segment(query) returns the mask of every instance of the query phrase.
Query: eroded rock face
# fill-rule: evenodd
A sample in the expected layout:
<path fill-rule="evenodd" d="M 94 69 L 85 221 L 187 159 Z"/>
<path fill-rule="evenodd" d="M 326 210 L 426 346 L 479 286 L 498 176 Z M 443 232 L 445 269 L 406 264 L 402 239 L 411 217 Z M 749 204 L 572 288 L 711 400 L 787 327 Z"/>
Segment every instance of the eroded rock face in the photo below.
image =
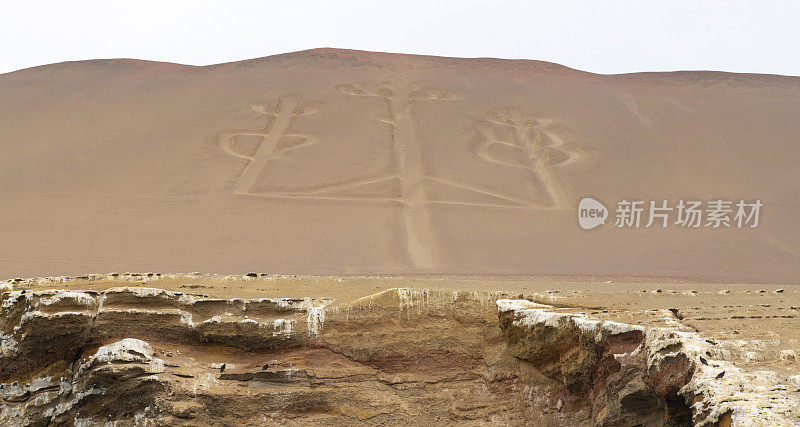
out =
<path fill-rule="evenodd" d="M 696 333 L 672 331 L 660 328 L 655 328 L 648 331 L 646 344 L 648 349 L 648 373 L 655 388 L 661 379 L 661 388 L 670 392 L 680 386 L 677 392 L 691 408 L 694 424 L 699 425 L 749 425 L 794 426 L 800 424 L 798 389 L 797 384 L 786 383 L 775 371 L 746 372 L 724 359 L 726 351 L 715 340 L 703 337 Z M 689 372 L 683 371 L 686 365 L 691 367 Z"/>
<path fill-rule="evenodd" d="M 645 329 L 639 326 L 587 319 L 584 315 L 522 300 L 497 300 L 500 324 L 512 354 L 528 363 L 547 376 L 559 379 L 570 392 L 586 397 L 593 425 L 797 425 L 800 421 L 798 409 L 800 402 L 796 393 L 789 393 L 789 386 L 780 382 L 774 372 L 746 373 L 723 359 L 724 352 L 713 339 L 703 338 L 697 333 L 658 328 Z"/>
<path fill-rule="evenodd" d="M 321 299 L 217 299 L 141 287 L 126 287 L 95 291 L 7 292 L 3 294 L 0 367 L 0 425 L 77 424 L 209 424 L 322 423 L 334 425 L 394 424 L 621 425 L 742 424 L 763 419 L 774 425 L 798 421 L 791 394 L 774 389 L 777 381 L 765 374 L 753 376 L 724 361 L 714 342 L 693 333 L 594 320 L 572 310 L 505 298 L 504 294 L 403 289 L 393 289 L 343 304 Z"/>
<path fill-rule="evenodd" d="M 576 314 L 553 311 L 553 307 L 534 303 L 524 300 L 498 300 L 497 304 L 500 318 L 500 326 L 507 341 L 509 352 L 546 376 L 559 380 L 576 401 L 583 401 L 585 406 L 582 410 L 587 413 L 586 422 L 597 425 L 644 425 L 679 424 L 684 421 L 679 417 L 669 417 L 664 397 L 659 395 L 646 381 L 643 347 L 644 329 L 638 326 L 592 320 Z"/>
<path fill-rule="evenodd" d="M 208 347 L 212 354 L 218 346 L 229 352 L 267 351 L 295 347 L 305 341 L 319 326 L 306 318 L 306 312 L 329 302 L 315 299 L 286 299 L 224 300 L 198 297 L 150 288 L 124 287 L 98 292 L 48 291 L 35 293 L 15 291 L 6 294 L 2 306 L 2 354 L 0 372 L 2 376 L 4 405 L 1 418 L 17 425 L 75 421 L 83 414 L 98 422 L 148 416 L 157 413 L 166 393 L 173 393 L 175 378 L 184 378 L 180 372 L 181 348 Z M 195 379 L 191 389 L 203 388 L 218 380 L 212 374 L 194 373 L 184 374 Z M 150 343 L 157 343 L 161 351 L 157 354 Z M 122 404 L 106 404 L 117 401 Z"/>

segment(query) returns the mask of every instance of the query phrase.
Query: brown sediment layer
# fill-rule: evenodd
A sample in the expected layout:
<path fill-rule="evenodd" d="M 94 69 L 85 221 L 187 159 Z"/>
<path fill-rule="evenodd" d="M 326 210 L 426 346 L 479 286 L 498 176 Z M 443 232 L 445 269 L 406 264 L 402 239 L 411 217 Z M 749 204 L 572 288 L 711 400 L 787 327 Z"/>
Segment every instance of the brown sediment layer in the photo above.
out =
<path fill-rule="evenodd" d="M 335 425 L 416 423 L 662 425 L 767 422 L 774 425 L 798 423 L 798 385 L 795 378 L 776 372 L 744 370 L 728 361 L 737 357 L 732 347 L 684 327 L 643 326 L 618 322 L 579 308 L 546 304 L 542 295 L 520 296 L 497 292 L 396 288 L 340 303 L 328 298 L 220 298 L 131 285 L 117 277 L 101 276 L 117 285 L 95 290 L 5 290 L 2 303 L 1 414 L 2 424 L 20 425 L 154 421 L 169 424 L 201 424 L 326 423 Z"/>

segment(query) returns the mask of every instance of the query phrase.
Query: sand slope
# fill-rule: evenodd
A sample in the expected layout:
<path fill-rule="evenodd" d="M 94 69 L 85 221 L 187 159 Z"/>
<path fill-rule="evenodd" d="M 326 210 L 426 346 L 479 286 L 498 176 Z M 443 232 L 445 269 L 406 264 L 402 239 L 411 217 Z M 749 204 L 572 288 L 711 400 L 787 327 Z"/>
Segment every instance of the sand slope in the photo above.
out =
<path fill-rule="evenodd" d="M 800 168 L 800 78 L 708 72 L 652 73 L 611 76 L 594 75 L 543 62 L 440 58 L 321 49 L 214 66 L 196 67 L 129 60 L 102 60 L 57 64 L 0 75 L 0 277 L 56 275 L 119 270 L 315 273 L 409 273 L 554 274 L 675 277 L 730 281 L 795 283 L 800 259 Z M 578 227 L 575 210 L 579 199 L 589 194 L 612 207 L 618 200 L 762 200 L 761 224 L 756 229 L 617 229 L 609 225 L 587 232 Z"/>

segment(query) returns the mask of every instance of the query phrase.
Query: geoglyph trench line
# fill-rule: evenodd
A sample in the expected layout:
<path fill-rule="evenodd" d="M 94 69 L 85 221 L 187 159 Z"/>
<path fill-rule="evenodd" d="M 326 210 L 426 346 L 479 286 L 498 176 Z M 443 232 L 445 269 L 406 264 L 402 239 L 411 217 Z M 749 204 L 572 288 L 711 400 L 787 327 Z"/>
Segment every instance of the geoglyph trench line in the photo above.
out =
<path fill-rule="evenodd" d="M 376 201 L 406 203 L 402 197 L 325 195 L 324 193 L 353 188 L 399 178 L 399 173 L 373 177 L 337 184 L 307 188 L 303 190 L 281 191 L 270 190 L 264 191 L 252 191 L 252 185 L 257 181 L 260 165 L 262 173 L 270 161 L 277 160 L 282 152 L 316 143 L 312 136 L 289 134 L 285 131 L 291 121 L 291 116 L 282 128 L 275 129 L 283 123 L 275 123 L 266 130 L 241 129 L 221 131 L 219 138 L 219 144 L 224 151 L 231 155 L 249 160 L 248 167 L 237 179 L 235 194 L 265 197 L 355 201 Z M 444 178 L 425 175 L 424 179 L 485 195 L 502 200 L 508 204 L 467 202 L 448 200 L 427 199 L 424 203 L 434 203 L 469 206 L 532 209 L 552 209 L 556 207 L 504 194 L 475 185 L 462 183 Z M 491 156 L 486 149 L 493 144 L 500 144 L 519 149 L 517 145 L 494 138 L 490 133 L 483 132 L 479 129 L 485 140 L 476 150 L 476 154 L 484 160 L 504 166 L 519 167 L 533 170 L 537 176 L 542 176 L 544 181 L 554 183 L 546 187 L 554 194 L 564 193 L 557 179 L 553 179 L 548 169 L 572 163 L 578 159 L 575 153 L 562 151 L 570 157 L 561 161 L 556 165 L 544 166 L 523 165 L 502 161 Z M 259 149 L 256 156 L 246 155 L 236 150 L 233 145 L 235 136 L 259 136 Z M 548 119 L 538 119 L 542 124 L 541 133 L 556 143 L 547 145 L 554 148 L 565 144 L 556 133 L 546 130 L 546 126 L 553 121 Z M 305 142 L 280 149 L 279 142 L 282 137 L 301 137 Z M 278 114 L 268 110 L 265 105 L 258 104 L 251 106 L 253 110 L 277 119 Z M 302 100 L 288 97 L 281 97 L 282 103 L 285 98 L 291 104 L 298 105 Z M 390 118 L 377 119 L 392 126 L 394 131 L 396 122 Z M 384 98 L 388 102 L 389 98 L 376 93 L 364 92 L 359 94 Z M 435 96 L 426 98 L 416 97 L 411 99 L 443 99 Z M 290 108 L 275 108 L 279 110 L 291 111 Z M 253 162 L 254 157 L 259 157 L 259 161 Z M 286 117 L 285 111 L 279 114 Z M 547 160 L 539 155 L 541 161 Z"/>
<path fill-rule="evenodd" d="M 300 101 L 290 97 L 281 97 L 274 113 L 269 113 L 260 106 L 254 106 L 254 110 L 274 116 L 273 125 L 263 131 L 225 131 L 220 134 L 219 143 L 225 151 L 238 157 L 248 158 L 249 162 L 234 184 L 234 194 L 296 198 L 301 195 L 318 200 L 342 200 L 355 201 L 363 198 L 318 194 L 326 192 L 356 187 L 395 178 L 400 182 L 400 197 L 395 199 L 389 198 L 378 198 L 377 200 L 397 200 L 403 203 L 403 219 L 407 252 L 411 264 L 418 268 L 433 268 L 431 223 L 425 205 L 423 178 L 422 154 L 416 130 L 411 99 L 407 97 L 394 97 L 393 93 L 385 92 L 382 97 L 388 100 L 389 116 L 382 121 L 392 126 L 392 140 L 399 171 L 395 175 L 359 180 L 348 183 L 322 187 L 299 192 L 254 192 L 253 188 L 269 162 L 279 155 L 276 149 L 281 138 L 286 135 Z M 254 135 L 259 137 L 259 143 L 254 154 L 250 156 L 237 152 L 233 145 L 237 135 Z M 305 145 L 312 143 L 308 138 Z M 377 198 L 368 198 L 373 201 Z"/>
<path fill-rule="evenodd" d="M 424 180 L 425 173 L 418 127 L 414 114 L 414 100 L 406 96 L 389 96 L 390 110 L 389 119 L 393 128 L 393 145 L 399 171 L 400 197 L 405 203 L 403 210 L 403 222 L 405 231 L 407 254 L 412 264 L 420 268 L 432 268 L 434 264 L 432 251 L 433 237 L 429 213 L 425 203 L 427 198 L 425 193 Z"/>
<path fill-rule="evenodd" d="M 353 84 L 339 85 L 339 89 L 352 96 L 364 96 L 382 98 L 386 103 L 386 117 L 378 119 L 392 127 L 391 138 L 398 171 L 396 175 L 400 186 L 399 200 L 403 202 L 402 216 L 406 242 L 406 252 L 411 264 L 418 268 L 428 269 L 434 267 L 434 260 L 432 249 L 434 243 L 429 213 L 426 206 L 427 197 L 424 186 L 425 173 L 418 125 L 416 121 L 414 105 L 416 99 L 408 95 L 398 95 L 397 91 L 403 94 L 413 93 L 408 86 L 393 90 L 388 84 L 375 88 L 364 88 Z"/>
<path fill-rule="evenodd" d="M 337 184 L 306 188 L 302 190 L 282 191 L 254 191 L 253 188 L 268 166 L 269 162 L 277 160 L 283 152 L 313 144 L 317 142 L 312 136 L 287 132 L 296 116 L 315 112 L 304 112 L 302 108 L 304 101 L 298 97 L 281 96 L 274 110 L 270 111 L 265 104 L 252 104 L 251 109 L 271 117 L 273 123 L 262 129 L 239 129 L 222 131 L 219 136 L 218 143 L 225 152 L 234 156 L 247 159 L 248 163 L 244 170 L 236 179 L 233 194 L 272 198 L 291 198 L 325 200 L 359 201 L 363 200 L 394 202 L 399 200 L 389 197 L 370 197 L 331 195 L 325 195 L 324 193 L 357 187 L 396 178 L 396 174 L 387 176 L 373 177 Z M 234 144 L 236 136 L 254 136 L 259 138 L 256 152 L 252 155 L 244 154 L 235 148 Z M 286 137 L 302 138 L 304 142 L 287 147 L 280 147 L 280 140 Z"/>
<path fill-rule="evenodd" d="M 250 105 L 253 110 L 270 117 L 272 123 L 259 130 L 227 130 L 220 133 L 218 143 L 226 153 L 249 160 L 246 166 L 234 183 L 233 194 L 259 197 L 331 201 L 399 203 L 402 207 L 403 230 L 408 261 L 414 268 L 429 269 L 435 265 L 433 252 L 434 242 L 431 221 L 427 205 L 433 203 L 478 207 L 522 209 L 567 209 L 567 195 L 557 178 L 551 172 L 552 166 L 570 163 L 578 158 L 574 153 L 558 150 L 567 158 L 560 158 L 555 164 L 548 164 L 548 159 L 543 151 L 545 147 L 555 149 L 565 143 L 558 135 L 548 130 L 552 120 L 529 120 L 525 123 L 506 119 L 490 110 L 489 121 L 493 126 L 511 126 L 514 133 L 514 141 L 504 141 L 474 122 L 475 128 L 483 139 L 475 152 L 479 158 L 498 165 L 525 168 L 545 187 L 549 201 L 540 202 L 514 196 L 445 178 L 430 176 L 425 170 L 421 135 L 417 117 L 418 103 L 422 101 L 442 102 L 456 100 L 455 92 L 445 89 L 415 89 L 414 85 L 406 82 L 402 84 L 387 83 L 379 85 L 363 83 L 337 85 L 338 89 L 348 95 L 381 99 L 385 104 L 384 114 L 376 119 L 390 126 L 390 138 L 397 172 L 336 184 L 319 186 L 292 191 L 253 191 L 254 187 L 272 160 L 276 162 L 285 151 L 317 143 L 311 136 L 289 133 L 292 121 L 298 115 L 316 113 L 314 109 L 304 108 L 306 102 L 299 97 L 281 96 L 273 110 L 261 103 Z M 437 182 L 444 185 L 497 199 L 498 203 L 431 199 L 426 190 L 426 181 Z M 389 180 L 397 180 L 400 194 L 384 196 L 335 195 L 335 191 L 348 190 Z M 489 146 L 499 144 L 522 151 L 528 161 L 522 165 L 493 157 L 489 151 Z M 254 136 L 258 138 L 256 151 L 251 155 L 240 152 L 235 146 L 236 136 Z M 299 138 L 302 142 L 288 146 L 281 146 L 281 140 L 286 137 Z M 525 139 L 525 133 L 533 131 L 536 136 L 532 139 Z M 548 142 L 543 142 L 543 134 Z"/>
<path fill-rule="evenodd" d="M 305 138 L 305 142 L 289 148 L 290 149 L 311 144 L 315 141 L 303 135 L 288 135 L 287 131 L 292 119 L 296 114 L 301 101 L 293 97 L 283 96 L 278 101 L 275 113 L 267 112 L 265 106 L 258 104 L 251 106 L 253 110 L 273 117 L 272 125 L 262 130 L 233 130 L 220 132 L 219 145 L 228 153 L 235 156 L 249 159 L 244 171 L 238 176 L 234 184 L 234 194 L 245 195 L 253 195 L 252 189 L 270 160 L 276 158 L 279 154 L 277 149 L 281 138 L 288 136 L 297 136 Z M 253 155 L 251 156 L 240 153 L 233 146 L 236 136 L 259 136 L 259 142 Z"/>
<path fill-rule="evenodd" d="M 565 160 L 560 162 L 555 165 L 541 165 L 544 167 L 537 167 L 536 170 L 540 178 L 550 193 L 551 200 L 553 201 L 555 209 L 571 209 L 570 200 L 572 200 L 569 194 L 554 172 L 554 166 L 562 166 L 576 162 L 580 158 L 577 152 L 564 151 L 569 157 Z M 556 147 L 563 146 L 564 142 L 562 138 L 554 132 L 547 130 L 542 130 L 543 133 L 556 143 L 550 147 Z"/>
<path fill-rule="evenodd" d="M 569 209 L 569 195 L 553 172 L 553 168 L 575 162 L 578 158 L 577 153 L 558 148 L 565 145 L 563 139 L 550 129 L 554 120 L 529 118 L 526 113 L 517 109 L 496 109 L 490 111 L 487 118 L 473 121 L 473 125 L 481 140 L 475 149 L 476 155 L 486 161 L 500 165 L 530 170 L 533 180 L 541 183 L 547 194 L 548 201 L 535 201 L 520 199 L 509 199 L 526 207 L 538 209 Z M 525 162 L 515 162 L 493 156 L 489 150 L 494 145 L 501 145 L 520 152 Z M 511 131 L 512 140 L 505 140 L 498 137 L 495 131 L 498 127 Z M 548 148 L 565 157 L 552 161 L 546 152 Z"/>

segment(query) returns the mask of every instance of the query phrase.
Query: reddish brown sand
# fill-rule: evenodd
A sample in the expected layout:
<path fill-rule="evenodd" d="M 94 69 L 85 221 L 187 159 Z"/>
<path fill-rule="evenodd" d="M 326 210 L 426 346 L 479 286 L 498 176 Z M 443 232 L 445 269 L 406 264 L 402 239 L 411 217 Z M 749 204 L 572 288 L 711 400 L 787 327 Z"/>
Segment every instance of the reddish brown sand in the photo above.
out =
<path fill-rule="evenodd" d="M 0 75 L 0 277 L 27 277 L 121 270 L 343 274 L 448 273 L 471 274 L 556 274 L 640 277 L 700 278 L 710 281 L 794 284 L 800 262 L 800 144 L 800 77 L 696 72 L 595 75 L 544 62 L 442 58 L 320 49 L 214 66 L 197 67 L 130 60 L 99 60 L 51 65 Z M 576 204 L 588 194 L 613 207 L 619 200 L 761 200 L 764 204 L 757 229 L 613 228 L 612 223 L 588 232 L 577 226 Z"/>

